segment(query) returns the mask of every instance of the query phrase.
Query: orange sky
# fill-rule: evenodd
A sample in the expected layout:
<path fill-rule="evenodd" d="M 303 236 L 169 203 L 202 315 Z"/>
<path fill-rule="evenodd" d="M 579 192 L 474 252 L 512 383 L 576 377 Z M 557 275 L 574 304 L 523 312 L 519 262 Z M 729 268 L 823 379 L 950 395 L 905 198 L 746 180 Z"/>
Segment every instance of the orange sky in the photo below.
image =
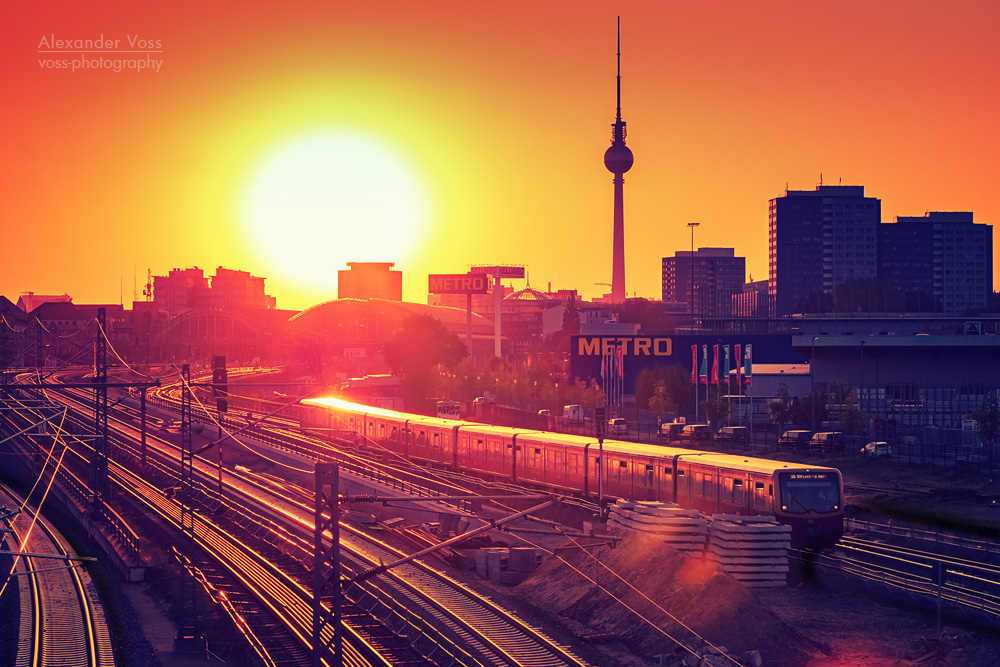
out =
<path fill-rule="evenodd" d="M 404 277 L 404 299 L 426 301 L 427 273 L 465 272 L 471 264 L 525 264 L 535 287 L 576 288 L 588 299 L 605 291 L 611 275 L 612 182 L 602 162 L 614 118 L 615 17 L 622 15 L 623 114 L 636 163 L 625 180 L 626 286 L 630 295 L 660 298 L 660 259 L 691 246 L 687 222 L 698 221 L 695 246 L 734 247 L 755 279 L 767 277 L 767 201 L 790 189 L 811 189 L 820 182 L 865 185 L 867 195 L 882 198 L 883 220 L 935 210 L 974 210 L 976 222 L 1000 222 L 1000 189 L 996 185 L 1000 107 L 1000 4 L 994 0 L 841 2 L 370 2 L 229 3 L 8 0 L 1 10 L 0 47 L 4 76 L 0 209 L 5 247 L 0 293 L 15 301 L 21 292 L 70 293 L 78 303 L 130 301 L 147 274 L 198 265 L 210 274 L 220 265 L 262 276 L 280 308 L 301 308 L 336 297 L 336 271 L 347 261 L 394 261 Z M 288 141 L 319 132 L 357 133 L 393 150 L 412 172 L 427 201 L 414 238 L 388 257 L 381 248 L 398 235 L 359 224 L 350 211 L 333 211 L 322 231 L 299 228 L 293 209 L 276 225 L 279 241 L 330 255 L 322 276 L 305 285 L 296 279 L 297 260 L 270 241 L 254 245 L 247 231 L 247 187 L 255 170 Z M 130 36 L 161 42 L 158 54 L 97 54 L 106 58 L 156 57 L 160 71 L 46 69 L 38 60 L 79 54 L 39 54 L 41 38 L 54 34 L 57 39 L 118 39 L 123 50 Z M 324 166 L 333 181 L 357 172 L 358 161 Z M 388 188 L 385 199 L 404 201 Z"/>

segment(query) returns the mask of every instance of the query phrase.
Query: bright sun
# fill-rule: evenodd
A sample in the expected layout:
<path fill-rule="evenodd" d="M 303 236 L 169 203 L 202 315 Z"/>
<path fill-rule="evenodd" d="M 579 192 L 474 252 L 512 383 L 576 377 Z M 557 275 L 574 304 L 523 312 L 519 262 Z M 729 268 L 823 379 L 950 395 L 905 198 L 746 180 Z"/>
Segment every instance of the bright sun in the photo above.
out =
<path fill-rule="evenodd" d="M 390 146 L 359 131 L 314 130 L 287 140 L 263 157 L 252 170 L 241 201 L 241 214 L 254 249 L 282 277 L 312 291 L 332 291 L 338 270 L 346 269 L 346 262 L 395 262 L 397 271 L 419 243 L 430 213 L 424 185 L 404 158 Z"/>

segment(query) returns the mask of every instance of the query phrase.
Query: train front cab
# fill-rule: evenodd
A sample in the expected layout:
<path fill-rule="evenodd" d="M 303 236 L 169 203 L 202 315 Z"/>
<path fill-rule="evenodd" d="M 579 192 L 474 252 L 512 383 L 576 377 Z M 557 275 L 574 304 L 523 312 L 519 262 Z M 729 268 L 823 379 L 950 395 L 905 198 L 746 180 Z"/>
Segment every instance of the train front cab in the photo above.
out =
<path fill-rule="evenodd" d="M 777 469 L 773 475 L 776 491 L 774 499 L 774 513 L 781 522 L 793 526 L 793 547 L 819 549 L 833 544 L 843 535 L 843 483 L 840 471 L 832 468 Z"/>

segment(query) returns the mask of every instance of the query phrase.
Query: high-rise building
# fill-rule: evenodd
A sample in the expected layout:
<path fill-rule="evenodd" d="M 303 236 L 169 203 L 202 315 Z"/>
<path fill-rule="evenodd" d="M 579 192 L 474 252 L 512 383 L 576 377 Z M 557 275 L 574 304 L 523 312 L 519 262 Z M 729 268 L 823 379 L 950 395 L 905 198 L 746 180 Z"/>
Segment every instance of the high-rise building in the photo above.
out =
<path fill-rule="evenodd" d="M 821 312 L 825 301 L 836 286 L 849 280 L 877 277 L 877 260 L 878 228 L 881 217 L 881 200 L 864 196 L 864 186 L 819 186 L 813 191 L 786 191 L 785 195 L 771 200 L 769 208 L 769 296 L 773 317 L 798 312 Z"/>
<path fill-rule="evenodd" d="M 265 278 L 252 276 L 247 271 L 232 270 L 218 267 L 216 274 L 211 280 L 211 305 L 274 309 L 276 305 L 276 298 L 265 294 Z"/>
<path fill-rule="evenodd" d="M 741 292 L 745 279 L 745 257 L 736 257 L 733 248 L 700 248 L 693 253 L 689 251 L 676 251 L 675 256 L 662 258 L 662 298 L 664 302 L 684 303 L 691 309 L 693 298 L 693 314 L 707 316 L 724 316 L 731 315 L 732 297 Z"/>
<path fill-rule="evenodd" d="M 347 262 L 349 269 L 338 271 L 338 298 L 353 298 L 368 299 L 373 298 L 397 301 L 402 301 L 402 272 L 393 270 L 394 263 L 358 262 Z"/>
<path fill-rule="evenodd" d="M 922 216 L 897 216 L 894 223 L 880 224 L 878 238 L 878 278 L 904 291 L 906 310 L 957 313 L 986 307 L 992 291 L 992 229 L 990 225 L 975 223 L 972 212 L 929 212 Z"/>
<path fill-rule="evenodd" d="M 195 267 L 184 269 L 172 269 L 167 276 L 153 276 L 153 301 L 159 311 L 167 314 L 169 320 L 193 309 L 218 306 L 275 309 L 276 299 L 264 293 L 264 278 L 251 276 L 248 272 L 218 267 L 215 277 L 207 278 L 201 268 Z"/>
<path fill-rule="evenodd" d="M 195 267 L 184 269 L 172 269 L 167 276 L 153 276 L 153 299 L 159 310 L 165 313 L 171 319 L 194 307 L 207 306 L 209 301 L 208 295 L 209 283 L 202 269 Z"/>

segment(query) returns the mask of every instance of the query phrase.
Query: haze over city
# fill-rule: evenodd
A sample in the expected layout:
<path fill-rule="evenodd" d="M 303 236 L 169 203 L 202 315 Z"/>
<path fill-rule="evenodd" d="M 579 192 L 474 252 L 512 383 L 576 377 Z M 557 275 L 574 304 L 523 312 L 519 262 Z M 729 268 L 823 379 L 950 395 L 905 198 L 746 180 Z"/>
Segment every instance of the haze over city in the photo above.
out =
<path fill-rule="evenodd" d="M 533 286 L 578 289 L 585 299 L 603 294 L 611 280 L 612 176 L 602 163 L 615 114 L 616 18 L 621 15 L 622 112 L 636 164 L 625 176 L 626 289 L 629 296 L 660 298 L 661 258 L 691 246 L 689 222 L 697 221 L 695 247 L 731 247 L 747 260 L 748 279 L 767 276 L 767 202 L 785 192 L 826 184 L 863 185 L 867 196 L 881 198 L 883 221 L 935 211 L 973 211 L 977 222 L 996 224 L 1000 216 L 996 175 L 1000 5 L 966 0 L 954 3 L 922 2 L 617 3 L 319 3 L 222 5 L 184 2 L 152 6 L 121 2 L 7 4 L 0 36 L 9 94 L 3 109 L 5 195 L 0 202 L 8 250 L 0 294 L 69 292 L 79 303 L 131 301 L 136 285 L 140 299 L 147 269 L 159 276 L 176 267 L 229 267 L 265 277 L 279 308 L 301 309 L 336 297 L 337 272 L 349 261 L 390 261 L 403 273 L 404 300 L 425 301 L 428 273 L 462 273 L 472 264 L 523 263 Z"/>

